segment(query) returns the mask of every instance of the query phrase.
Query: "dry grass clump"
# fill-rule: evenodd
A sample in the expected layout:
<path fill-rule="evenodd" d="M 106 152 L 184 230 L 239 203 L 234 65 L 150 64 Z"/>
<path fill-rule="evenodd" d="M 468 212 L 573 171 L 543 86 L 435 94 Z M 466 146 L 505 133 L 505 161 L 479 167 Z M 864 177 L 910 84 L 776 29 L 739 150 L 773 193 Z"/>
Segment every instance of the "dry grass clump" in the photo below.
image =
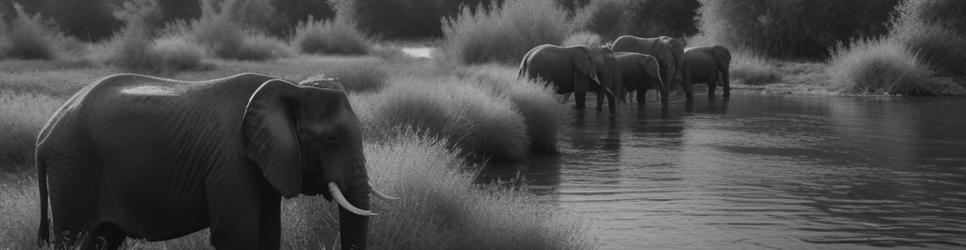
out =
<path fill-rule="evenodd" d="M 296 28 L 293 40 L 293 44 L 301 53 L 316 54 L 327 54 L 352 55 L 367 54 L 371 47 L 372 47 L 361 32 L 356 29 L 352 24 L 346 21 L 340 19 L 335 21 L 315 20 L 308 20 L 304 22 L 300 22 Z"/>
<path fill-rule="evenodd" d="M 516 69 L 500 65 L 489 65 L 468 67 L 457 74 L 489 90 L 494 94 L 508 97 L 523 117 L 527 127 L 527 133 L 530 138 L 531 151 L 543 153 L 552 153 L 557 152 L 557 145 L 560 127 L 568 112 L 567 106 L 557 101 L 554 90 L 541 83 L 523 79 L 518 79 Z"/>
<path fill-rule="evenodd" d="M 528 50 L 538 45 L 545 44 L 560 44 L 570 33 L 570 23 L 567 19 L 567 11 L 562 9 L 552 1 L 536 0 L 507 0 L 501 8 L 489 11 L 477 10 L 466 8 L 454 19 L 447 21 L 443 28 L 444 37 L 441 47 L 442 52 L 447 58 L 463 64 L 481 64 L 491 62 L 500 62 L 510 64 L 516 64 Z"/>
<path fill-rule="evenodd" d="M 562 44 L 564 46 L 575 46 L 579 45 L 594 46 L 598 46 L 603 44 L 600 36 L 595 33 L 589 32 L 578 32 L 573 34 L 572 34 L 565 39 Z"/>
<path fill-rule="evenodd" d="M 26 166 L 32 162 L 37 135 L 54 111 L 62 104 L 63 100 L 50 97 L 42 94 L 24 93 L 0 89 L 0 171 L 7 167 Z"/>
<path fill-rule="evenodd" d="M 901 44 L 895 40 L 887 39 L 856 40 L 849 48 L 841 46 L 834 51 L 828 71 L 833 82 L 843 93 L 857 94 L 923 95 L 931 92 L 930 88 L 922 85 L 928 84 L 929 69 L 917 60 L 916 55 Z"/>
<path fill-rule="evenodd" d="M 752 53 L 747 50 L 738 50 L 733 53 L 730 70 L 730 77 L 740 83 L 751 85 L 758 85 L 782 81 L 782 74 L 776 66 L 776 63 L 759 55 Z"/>
<path fill-rule="evenodd" d="M 379 137 L 383 137 L 395 127 L 407 126 L 430 135 L 448 139 L 452 145 L 474 156 L 490 157 L 499 160 L 522 160 L 528 154 L 529 140 L 523 118 L 507 97 L 494 95 L 470 82 L 450 77 L 425 78 L 405 77 L 391 83 L 386 89 L 371 98 L 378 100 L 371 108 L 372 112 L 367 128 Z"/>

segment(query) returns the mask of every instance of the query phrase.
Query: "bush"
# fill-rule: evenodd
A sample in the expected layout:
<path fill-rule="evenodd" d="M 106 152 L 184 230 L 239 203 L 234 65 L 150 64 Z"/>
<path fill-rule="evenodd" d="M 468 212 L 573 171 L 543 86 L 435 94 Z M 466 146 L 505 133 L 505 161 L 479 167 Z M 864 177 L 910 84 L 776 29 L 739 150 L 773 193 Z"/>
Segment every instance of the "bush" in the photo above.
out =
<path fill-rule="evenodd" d="M 370 219 L 369 247 L 373 249 L 592 249 L 594 243 L 586 224 L 566 217 L 552 208 L 535 202 L 530 195 L 497 188 L 481 188 L 473 184 L 475 175 L 456 152 L 446 149 L 447 143 L 408 132 L 403 132 L 383 142 L 365 144 L 370 179 L 381 190 L 402 197 L 396 201 L 372 200 L 372 211 L 381 214 Z M 301 197 L 283 200 L 281 205 L 282 249 L 303 249 L 314 248 L 339 249 L 336 239 L 338 232 L 337 205 L 317 197 Z M 28 177 L 17 181 L 0 182 L 0 215 L 0 245 L 21 249 L 34 248 L 38 215 L 37 181 Z M 141 242 L 129 240 L 123 245 L 130 248 L 171 249 L 208 249 L 208 229 L 175 240 L 160 242 Z"/>
<path fill-rule="evenodd" d="M 295 35 L 293 42 L 295 46 L 301 53 L 320 54 L 366 54 L 371 46 L 361 33 L 346 21 L 338 21 L 328 22 L 321 20 L 308 20 L 305 22 L 300 22 L 296 28 Z"/>
<path fill-rule="evenodd" d="M 941 72 L 963 76 L 966 76 L 966 64 L 961 63 L 966 61 L 966 51 L 961 49 L 966 42 L 966 19 L 966 1 L 922 1 L 910 0 L 897 7 L 898 15 L 890 35 L 898 39 L 911 50 L 916 52 L 920 61 Z"/>
<path fill-rule="evenodd" d="M 407 126 L 430 135 L 449 139 L 453 146 L 474 156 L 491 157 L 495 159 L 516 161 L 524 159 L 528 152 L 529 140 L 525 123 L 523 118 L 506 97 L 493 95 L 467 81 L 450 78 L 419 78 L 407 77 L 394 82 L 372 99 L 379 100 L 371 109 L 372 115 L 366 127 L 378 138 L 386 137 L 385 133 L 399 126 Z"/>
<path fill-rule="evenodd" d="M 622 35 L 631 35 L 641 37 L 653 37 L 662 36 L 683 37 L 693 35 L 698 32 L 695 17 L 700 3 L 696 0 L 599 0 L 590 2 L 590 4 L 576 12 L 575 23 L 577 29 L 589 31 L 599 34 L 608 40 L 613 40 Z"/>
<path fill-rule="evenodd" d="M 322 68 L 326 75 L 337 78 L 349 92 L 370 92 L 379 90 L 383 88 L 388 77 L 388 73 L 385 69 L 384 63 L 380 60 L 369 58 L 360 58 L 356 60 L 340 60 L 338 63 Z"/>
<path fill-rule="evenodd" d="M 280 58 L 289 56 L 292 53 L 286 43 L 277 38 L 260 33 L 249 33 L 237 51 L 232 54 L 227 58 L 233 59 L 255 61 L 262 61 Z"/>
<path fill-rule="evenodd" d="M 107 59 L 107 63 L 124 69 L 140 71 L 154 71 L 160 68 L 160 63 L 156 56 L 151 49 L 151 40 L 148 34 L 134 27 L 128 27 L 121 31 L 110 43 L 108 47 L 110 54 Z"/>
<path fill-rule="evenodd" d="M 488 90 L 493 94 L 507 97 L 524 118 L 530 140 L 530 149 L 535 152 L 550 153 L 557 153 L 557 145 L 560 127 L 568 111 L 567 107 L 557 101 L 555 91 L 540 83 L 516 78 L 516 69 L 498 65 L 487 65 L 468 68 L 458 74 Z"/>
<path fill-rule="evenodd" d="M 159 59 L 161 67 L 159 71 L 166 72 L 171 72 L 185 70 L 199 69 L 203 67 L 202 60 L 206 54 L 203 48 L 190 42 L 184 37 L 167 36 L 169 37 L 162 37 L 154 41 L 150 49 L 153 54 Z"/>
<path fill-rule="evenodd" d="M 546 44 L 559 44 L 569 35 L 570 23 L 566 18 L 567 12 L 550 1 L 534 0 L 507 0 L 501 8 L 486 12 L 465 8 L 456 19 L 448 21 L 444 27 L 444 39 L 441 47 L 444 54 L 450 59 L 462 64 L 480 64 L 490 62 L 499 62 L 511 64 L 517 64 L 526 52 L 537 45 Z"/>
<path fill-rule="evenodd" d="M 836 84 L 842 92 L 850 94 L 862 94 L 925 95 L 933 94 L 929 88 L 923 85 L 928 84 L 928 69 L 916 59 L 916 55 L 894 40 L 883 39 L 853 41 L 851 48 L 840 46 L 834 50 L 829 69 L 829 74 L 834 84 Z"/>
<path fill-rule="evenodd" d="M 256 30 L 245 30 L 241 23 L 232 20 L 231 16 L 223 11 L 218 13 L 209 3 L 203 6 L 203 14 L 200 19 L 192 23 L 190 29 L 193 37 L 193 41 L 205 47 L 210 53 L 219 58 L 257 61 L 273 59 L 290 55 L 286 45 L 280 40 L 266 35 Z M 221 10 L 230 9 L 235 0 L 227 0 Z"/>
<path fill-rule="evenodd" d="M 833 44 L 850 42 L 854 37 L 870 37 L 884 35 L 888 30 L 887 24 L 893 9 L 898 0 L 810 0 L 756 1 L 748 0 L 724 1 L 701 0 L 702 5 L 699 10 L 699 25 L 701 32 L 710 37 L 713 43 L 732 48 L 749 48 L 764 56 L 792 59 L 826 59 Z"/>
<path fill-rule="evenodd" d="M 742 50 L 738 50 L 733 53 L 730 70 L 730 77 L 741 83 L 751 85 L 757 85 L 782 81 L 782 74 L 775 65 L 775 63 L 758 55 Z"/>
<path fill-rule="evenodd" d="M 451 18 L 459 13 L 461 7 L 473 8 L 480 6 L 489 8 L 504 0 L 334 0 L 337 18 L 351 21 L 356 24 L 359 29 L 371 36 L 392 39 L 404 39 L 438 37 L 443 34 L 442 27 L 444 19 Z"/>
<path fill-rule="evenodd" d="M 9 25 L 6 32 L 1 40 L 6 40 L 0 44 L 6 44 L 0 48 L 6 51 L 0 51 L 0 56 L 24 59 L 53 59 L 57 57 L 56 45 L 56 41 L 66 39 L 55 26 L 48 22 L 45 22 L 40 14 L 31 15 L 25 12 L 22 6 L 18 4 L 14 4 L 16 16 Z"/>
<path fill-rule="evenodd" d="M 57 108 L 62 104 L 63 100 L 57 99 L 44 95 L 29 93 L 22 93 L 6 90 L 0 90 L 0 132 L 0 166 L 0 170 L 4 170 L 3 167 L 26 166 L 33 162 L 34 149 L 38 133 Z"/>
<path fill-rule="evenodd" d="M 594 33 L 588 32 L 579 32 L 571 35 L 563 41 L 562 46 L 575 46 L 579 45 L 596 46 L 602 45 L 601 37 Z"/>

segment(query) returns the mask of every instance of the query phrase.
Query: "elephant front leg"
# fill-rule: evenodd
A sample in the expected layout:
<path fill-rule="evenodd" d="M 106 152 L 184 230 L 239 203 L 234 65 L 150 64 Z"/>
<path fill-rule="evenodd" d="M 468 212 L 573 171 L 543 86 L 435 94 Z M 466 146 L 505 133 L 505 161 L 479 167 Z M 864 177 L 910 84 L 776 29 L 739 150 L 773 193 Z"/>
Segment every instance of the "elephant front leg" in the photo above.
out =
<path fill-rule="evenodd" d="M 608 102 L 608 108 L 610 113 L 615 113 L 617 112 L 616 107 L 616 102 L 617 96 L 611 95 L 606 95 Z M 600 110 L 600 107 L 598 107 L 598 110 Z"/>
<path fill-rule="evenodd" d="M 267 207 L 262 199 L 268 195 L 263 193 L 262 185 L 270 185 L 264 180 L 260 180 L 255 176 L 242 178 L 241 175 L 228 176 L 220 178 L 218 183 L 209 184 L 207 189 L 210 221 L 210 244 L 218 249 L 279 249 L 278 243 L 272 246 L 270 241 L 263 241 L 262 236 L 272 230 L 281 230 L 277 225 L 261 225 L 265 221 L 279 218 L 262 218 L 268 211 L 261 211 Z M 276 201 L 275 206 L 280 206 Z"/>
<path fill-rule="evenodd" d="M 603 104 L 605 95 L 603 93 L 604 91 L 602 90 L 596 93 L 596 110 L 598 111 L 602 111 L 604 103 Z"/>
<path fill-rule="evenodd" d="M 576 105 L 575 109 L 579 110 L 583 110 L 585 107 L 585 93 L 576 93 L 575 91 L 574 96 L 574 97 Z"/>
<path fill-rule="evenodd" d="M 712 98 L 715 96 L 716 88 L 717 88 L 716 84 L 718 80 L 718 79 L 714 77 L 708 81 L 708 98 Z"/>
<path fill-rule="evenodd" d="M 645 102 L 645 98 L 647 90 L 646 88 L 641 88 L 636 91 L 636 98 L 638 102 L 638 106 L 641 107 L 643 107 Z"/>

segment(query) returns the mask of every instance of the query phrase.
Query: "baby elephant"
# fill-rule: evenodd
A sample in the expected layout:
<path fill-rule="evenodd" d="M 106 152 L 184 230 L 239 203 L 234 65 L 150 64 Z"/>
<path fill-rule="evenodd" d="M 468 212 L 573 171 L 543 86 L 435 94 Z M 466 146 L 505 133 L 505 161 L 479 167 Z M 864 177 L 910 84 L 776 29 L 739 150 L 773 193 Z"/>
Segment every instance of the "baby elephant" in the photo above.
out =
<path fill-rule="evenodd" d="M 615 52 L 615 58 L 620 69 L 621 75 L 622 83 L 628 93 L 631 91 L 636 91 L 637 100 L 639 106 L 643 106 L 647 89 L 653 89 L 658 90 L 661 96 L 662 107 L 667 107 L 668 99 L 668 89 L 660 74 L 661 70 L 657 59 L 653 56 L 639 53 L 629 52 Z M 598 96 L 598 107 L 602 101 L 602 96 Z"/>
<path fill-rule="evenodd" d="M 730 92 L 729 71 L 731 59 L 731 54 L 729 50 L 722 46 L 712 46 L 694 47 L 686 49 L 684 54 L 685 64 L 685 84 L 704 83 L 708 83 L 708 96 L 713 98 L 717 85 L 721 85 L 724 92 L 723 97 L 730 97 Z"/>

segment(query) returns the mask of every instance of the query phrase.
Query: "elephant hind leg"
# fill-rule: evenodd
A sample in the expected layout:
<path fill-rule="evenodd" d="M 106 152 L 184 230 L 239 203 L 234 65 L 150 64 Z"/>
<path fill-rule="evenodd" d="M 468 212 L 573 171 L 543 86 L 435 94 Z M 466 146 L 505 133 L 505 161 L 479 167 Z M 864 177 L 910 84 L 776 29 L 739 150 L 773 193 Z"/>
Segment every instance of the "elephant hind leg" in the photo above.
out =
<path fill-rule="evenodd" d="M 109 223 L 100 223 L 84 235 L 80 244 L 80 249 L 84 250 L 89 249 L 118 249 L 125 240 L 127 236 L 120 228 L 113 224 Z"/>

